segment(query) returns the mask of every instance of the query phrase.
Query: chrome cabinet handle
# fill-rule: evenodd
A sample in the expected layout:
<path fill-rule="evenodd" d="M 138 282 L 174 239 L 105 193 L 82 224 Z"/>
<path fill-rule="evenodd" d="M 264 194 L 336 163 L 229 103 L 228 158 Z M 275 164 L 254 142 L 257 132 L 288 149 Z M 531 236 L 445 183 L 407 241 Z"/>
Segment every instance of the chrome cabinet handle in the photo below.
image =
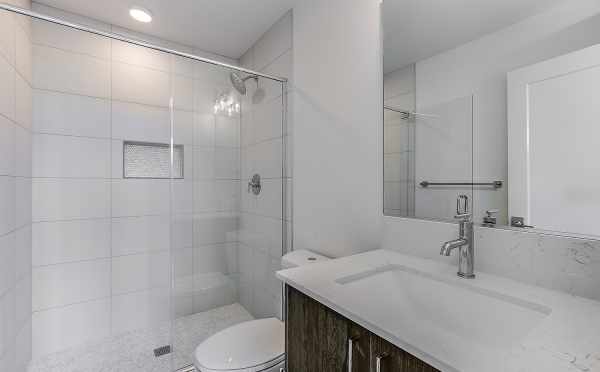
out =
<path fill-rule="evenodd" d="M 388 354 L 387 353 L 383 353 L 376 356 L 376 372 L 381 372 L 381 364 L 382 360 L 388 356 Z"/>
<path fill-rule="evenodd" d="M 348 359 L 347 363 L 348 367 L 348 372 L 353 372 L 352 363 L 353 356 L 353 352 L 354 342 L 359 338 L 355 337 L 352 337 L 348 339 Z"/>

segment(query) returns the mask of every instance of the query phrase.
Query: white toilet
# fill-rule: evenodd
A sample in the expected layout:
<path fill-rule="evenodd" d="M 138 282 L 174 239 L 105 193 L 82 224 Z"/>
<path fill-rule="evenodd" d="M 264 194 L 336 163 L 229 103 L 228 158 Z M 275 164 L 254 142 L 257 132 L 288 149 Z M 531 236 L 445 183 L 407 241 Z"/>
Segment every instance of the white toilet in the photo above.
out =
<path fill-rule="evenodd" d="M 199 372 L 280 372 L 285 364 L 285 330 L 284 323 L 277 318 L 268 318 L 243 322 L 223 330 L 208 338 L 197 347 L 194 353 L 194 365 Z M 325 260 L 329 258 L 304 250 L 297 250 L 282 256 L 282 269 L 291 268 Z"/>

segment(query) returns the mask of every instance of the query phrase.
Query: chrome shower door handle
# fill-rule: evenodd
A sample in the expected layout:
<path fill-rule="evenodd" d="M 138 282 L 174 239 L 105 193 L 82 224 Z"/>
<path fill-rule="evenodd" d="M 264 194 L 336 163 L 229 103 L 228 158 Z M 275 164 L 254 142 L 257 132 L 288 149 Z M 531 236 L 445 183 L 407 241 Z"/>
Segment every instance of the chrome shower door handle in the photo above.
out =
<path fill-rule="evenodd" d="M 378 355 L 377 355 L 375 359 L 376 361 L 376 372 L 381 372 L 381 364 L 382 360 L 388 356 L 388 354 L 387 353 L 383 353 Z"/>

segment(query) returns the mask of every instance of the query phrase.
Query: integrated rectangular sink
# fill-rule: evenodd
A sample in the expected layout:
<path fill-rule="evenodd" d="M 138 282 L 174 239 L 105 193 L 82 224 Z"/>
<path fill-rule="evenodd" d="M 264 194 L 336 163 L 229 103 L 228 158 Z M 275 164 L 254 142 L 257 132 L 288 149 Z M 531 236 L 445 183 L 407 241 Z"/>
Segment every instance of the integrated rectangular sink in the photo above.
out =
<path fill-rule="evenodd" d="M 406 337 L 418 337 L 419 332 L 447 344 L 455 342 L 466 342 L 481 350 L 506 350 L 517 344 L 551 313 L 551 309 L 528 301 L 479 288 L 464 279 L 447 279 L 399 265 L 388 265 L 379 268 L 340 278 L 336 280 L 351 302 L 370 304 L 372 316 L 385 319 L 406 330 Z M 359 294 L 360 298 L 355 299 L 350 296 Z M 447 348 L 455 347 L 448 344 Z"/>

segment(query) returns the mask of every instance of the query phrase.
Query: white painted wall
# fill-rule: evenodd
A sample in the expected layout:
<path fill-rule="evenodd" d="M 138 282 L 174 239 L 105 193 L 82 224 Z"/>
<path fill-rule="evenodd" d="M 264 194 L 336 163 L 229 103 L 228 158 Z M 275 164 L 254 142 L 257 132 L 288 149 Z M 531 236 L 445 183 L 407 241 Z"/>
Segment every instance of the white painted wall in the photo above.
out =
<path fill-rule="evenodd" d="M 0 258 L 0 371 L 24 372 L 31 357 L 31 115 L 31 26 L 27 18 L 0 10 Z M 28 0 L 12 1 L 7 3 L 30 9 L 31 4 Z"/>
<path fill-rule="evenodd" d="M 294 123 L 294 188 L 293 193 L 294 249 L 308 249 L 330 256 L 342 256 L 376 248 L 379 242 L 382 204 L 380 196 L 381 184 L 382 148 L 379 140 L 382 136 L 382 74 L 379 2 L 372 0 L 303 0 L 294 7 L 294 107 L 291 111 Z"/>

